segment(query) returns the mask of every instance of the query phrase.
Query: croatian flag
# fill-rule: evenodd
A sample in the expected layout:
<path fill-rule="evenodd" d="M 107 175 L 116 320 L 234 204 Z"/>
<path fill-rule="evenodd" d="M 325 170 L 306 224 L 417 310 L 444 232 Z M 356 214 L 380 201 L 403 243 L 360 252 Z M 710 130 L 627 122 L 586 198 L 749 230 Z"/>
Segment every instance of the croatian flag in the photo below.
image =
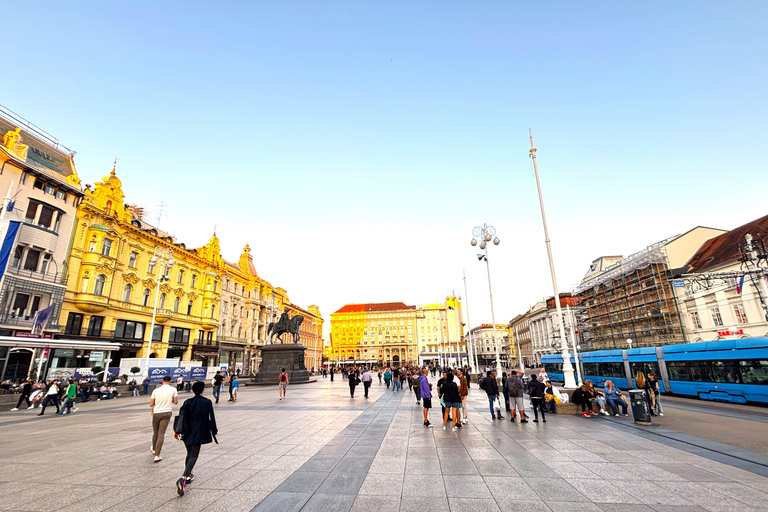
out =
<path fill-rule="evenodd" d="M 743 275 L 738 278 L 735 279 L 737 279 L 736 288 L 737 294 L 741 294 L 742 292 L 744 280 L 745 276 Z"/>

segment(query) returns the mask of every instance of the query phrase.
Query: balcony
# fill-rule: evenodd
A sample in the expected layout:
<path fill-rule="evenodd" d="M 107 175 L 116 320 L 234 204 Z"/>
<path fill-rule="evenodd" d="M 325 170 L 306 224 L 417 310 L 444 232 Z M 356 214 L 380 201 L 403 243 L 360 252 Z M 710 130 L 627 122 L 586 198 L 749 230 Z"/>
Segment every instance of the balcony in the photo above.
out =
<path fill-rule="evenodd" d="M 227 343 L 241 345 L 245 346 L 249 341 L 245 338 L 230 336 L 218 336 L 218 341 L 221 343 Z"/>
<path fill-rule="evenodd" d="M 114 339 L 114 330 L 94 329 L 88 327 L 84 327 L 78 330 L 66 329 L 62 332 L 62 336 L 67 337 L 76 337 L 100 339 Z M 130 341 L 144 341 L 142 340 L 135 340 L 131 339 Z"/>
<path fill-rule="evenodd" d="M 17 277 L 30 280 L 47 282 L 55 284 L 66 285 L 66 279 L 64 275 L 57 272 L 53 272 L 51 271 L 44 273 L 37 271 L 29 270 L 18 267 L 9 266 L 6 270 L 6 274 L 17 276 Z"/>
<path fill-rule="evenodd" d="M 204 330 L 215 330 L 219 327 L 219 323 L 217 319 L 211 318 L 202 318 L 201 321 L 201 325 Z"/>
<path fill-rule="evenodd" d="M 74 293 L 74 302 L 76 307 L 82 311 L 91 313 L 95 313 L 103 311 L 109 307 L 109 300 L 107 296 L 97 295 L 89 293 Z"/>
<path fill-rule="evenodd" d="M 157 323 L 164 323 L 171 318 L 174 314 L 171 310 L 167 309 L 156 309 L 155 319 Z M 174 315 L 179 315 L 177 313 Z"/>

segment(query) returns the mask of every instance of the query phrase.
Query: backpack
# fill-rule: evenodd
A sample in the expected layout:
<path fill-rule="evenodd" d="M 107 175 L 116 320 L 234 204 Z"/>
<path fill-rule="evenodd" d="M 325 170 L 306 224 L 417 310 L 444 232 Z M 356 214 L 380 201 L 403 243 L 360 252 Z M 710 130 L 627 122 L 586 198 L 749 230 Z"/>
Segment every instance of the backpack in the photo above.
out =
<path fill-rule="evenodd" d="M 509 377 L 507 383 L 508 393 L 510 397 L 520 397 L 522 389 L 521 381 L 517 378 Z"/>
<path fill-rule="evenodd" d="M 280 382 L 286 382 L 287 378 L 286 374 L 285 373 L 281 373 L 280 376 Z"/>
<path fill-rule="evenodd" d="M 180 434 L 180 435 L 184 434 L 185 424 L 185 418 L 186 414 L 187 402 L 185 402 L 179 410 L 178 414 L 174 419 L 173 430 L 175 434 Z"/>

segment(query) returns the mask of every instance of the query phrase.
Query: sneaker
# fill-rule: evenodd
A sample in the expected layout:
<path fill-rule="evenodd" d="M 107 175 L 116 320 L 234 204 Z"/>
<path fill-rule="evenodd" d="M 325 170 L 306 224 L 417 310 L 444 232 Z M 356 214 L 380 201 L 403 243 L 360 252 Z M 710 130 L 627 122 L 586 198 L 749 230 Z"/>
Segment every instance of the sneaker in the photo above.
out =
<path fill-rule="evenodd" d="M 42 412 L 38 414 L 38 416 L 42 416 L 45 414 Z"/>
<path fill-rule="evenodd" d="M 425 425 L 426 428 L 433 428 L 433 424 L 432 424 L 429 422 L 428 421 Z"/>
<path fill-rule="evenodd" d="M 457 432 L 458 431 L 457 427 L 453 427 L 452 430 L 453 432 Z"/>
<path fill-rule="evenodd" d="M 178 496 L 184 496 L 186 485 L 186 479 L 183 477 L 178 480 L 176 484 Z"/>
<path fill-rule="evenodd" d="M 186 481 L 187 483 L 191 483 L 195 478 L 194 474 L 192 474 L 188 477 L 186 477 Z"/>
<path fill-rule="evenodd" d="M 542 422 L 546 423 L 546 419 L 542 419 Z"/>
<path fill-rule="evenodd" d="M 498 414 L 498 419 L 501 420 L 505 419 L 504 418 L 503 416 L 499 415 Z"/>
<path fill-rule="evenodd" d="M 26 409 L 30 410 L 35 408 L 35 406 L 33 405 L 29 407 Z"/>
<path fill-rule="evenodd" d="M 156 455 L 153 460 L 153 462 L 157 463 L 158 462 L 162 460 L 162 458 L 158 455 Z"/>
<path fill-rule="evenodd" d="M 615 417 L 619 417 L 620 416 L 617 412 L 615 415 Z"/>
<path fill-rule="evenodd" d="M 72 411 L 73 413 L 78 411 L 80 409 L 76 407 L 72 409 Z"/>
<path fill-rule="evenodd" d="M 523 420 L 522 418 L 521 423 L 528 423 L 528 420 L 524 419 Z"/>
<path fill-rule="evenodd" d="M 590 414 L 593 416 L 597 416 L 598 414 L 597 412 L 593 410 L 594 411 L 590 411 Z"/>
<path fill-rule="evenodd" d="M 603 410 L 602 409 L 601 414 L 602 414 L 606 416 L 609 416 L 609 413 L 607 411 Z"/>
<path fill-rule="evenodd" d="M 446 425 L 445 425 L 441 428 L 444 430 L 446 430 Z"/>
<path fill-rule="evenodd" d="M 659 413 L 658 417 L 659 416 L 664 416 L 664 414 L 663 413 Z"/>
<path fill-rule="evenodd" d="M 588 418 L 590 417 L 590 413 L 589 413 L 585 411 L 585 412 L 582 413 L 582 416 Z"/>
<path fill-rule="evenodd" d="M 463 424 L 465 424 L 469 421 L 466 419 L 467 418 L 461 420 L 462 425 Z"/>
<path fill-rule="evenodd" d="M 10 411 L 18 411 L 19 409 L 15 407 L 15 408 L 10 409 Z"/>
<path fill-rule="evenodd" d="M 417 401 L 416 403 L 417 405 L 421 405 L 420 401 Z"/>
<path fill-rule="evenodd" d="M 626 413 L 623 414 L 624 417 L 628 417 L 628 414 Z"/>
<path fill-rule="evenodd" d="M 538 419 L 534 419 L 533 421 L 534 423 L 538 423 L 540 421 Z"/>

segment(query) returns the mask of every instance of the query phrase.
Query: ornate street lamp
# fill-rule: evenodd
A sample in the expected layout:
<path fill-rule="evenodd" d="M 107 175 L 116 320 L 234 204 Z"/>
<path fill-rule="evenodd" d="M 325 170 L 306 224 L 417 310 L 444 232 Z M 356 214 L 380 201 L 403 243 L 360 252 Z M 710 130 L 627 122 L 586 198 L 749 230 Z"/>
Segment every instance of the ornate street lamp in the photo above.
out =
<path fill-rule="evenodd" d="M 502 373 L 501 368 L 497 337 L 496 336 L 496 328 L 494 308 L 493 303 L 491 281 L 487 251 L 488 243 L 492 241 L 494 245 L 499 245 L 500 240 L 496 235 L 495 227 L 485 224 L 481 227 L 475 227 L 472 232 L 473 238 L 470 243 L 474 247 L 479 244 L 479 248 L 483 250 L 485 254 L 478 254 L 478 261 L 486 261 L 489 289 L 489 294 L 492 318 L 492 339 L 494 343 L 496 362 L 496 369 L 497 377 L 500 378 Z"/>

